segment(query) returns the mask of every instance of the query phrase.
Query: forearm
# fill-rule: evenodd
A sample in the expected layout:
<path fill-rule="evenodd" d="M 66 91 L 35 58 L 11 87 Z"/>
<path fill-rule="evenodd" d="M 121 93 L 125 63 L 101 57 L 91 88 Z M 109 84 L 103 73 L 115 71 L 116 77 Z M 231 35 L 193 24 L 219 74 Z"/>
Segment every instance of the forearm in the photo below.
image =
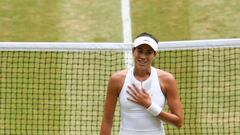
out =
<path fill-rule="evenodd" d="M 101 126 L 100 135 L 111 135 L 111 131 L 112 125 L 110 124 L 105 123 L 107 122 L 103 122 Z"/>
<path fill-rule="evenodd" d="M 182 117 L 172 113 L 162 111 L 157 117 L 164 121 L 165 122 L 173 125 L 179 128 L 181 128 L 183 122 Z"/>
<path fill-rule="evenodd" d="M 102 120 L 100 132 L 100 135 L 111 135 L 111 131 L 113 123 L 113 115 L 111 112 L 110 114 L 105 112 Z"/>
<path fill-rule="evenodd" d="M 147 112 L 148 110 L 150 114 L 151 113 L 153 116 L 157 117 L 162 120 L 175 126 L 179 128 L 182 126 L 182 115 L 179 114 L 181 114 L 180 112 L 173 114 L 175 113 L 164 112 L 162 108 L 156 104 L 154 103 L 153 103 L 147 108 Z"/>

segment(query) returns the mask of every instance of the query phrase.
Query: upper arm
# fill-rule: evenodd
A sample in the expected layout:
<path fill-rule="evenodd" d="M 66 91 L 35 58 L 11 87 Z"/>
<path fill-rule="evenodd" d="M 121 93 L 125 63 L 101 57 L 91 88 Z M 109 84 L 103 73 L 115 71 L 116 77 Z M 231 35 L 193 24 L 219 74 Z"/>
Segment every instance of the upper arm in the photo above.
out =
<path fill-rule="evenodd" d="M 177 83 L 174 77 L 174 76 L 169 73 L 167 73 L 163 78 L 162 76 L 162 80 L 164 84 L 165 94 L 167 101 L 169 109 L 171 112 L 172 113 L 176 115 L 181 119 L 182 119 L 183 112 L 181 103 L 180 98 L 179 92 L 177 87 Z"/>
<path fill-rule="evenodd" d="M 112 121 L 113 119 L 116 106 L 116 104 L 119 94 L 120 90 L 122 87 L 122 80 L 123 80 L 120 74 L 118 73 L 114 73 L 116 74 L 113 74 L 109 80 L 108 84 L 107 93 L 105 101 L 104 110 L 104 114 L 103 121 L 108 122 L 106 123 L 112 124 Z"/>
<path fill-rule="evenodd" d="M 112 117 L 113 113 L 114 113 L 117 100 L 118 96 L 118 90 L 119 92 L 117 85 L 115 85 L 115 84 L 117 80 L 117 79 L 112 76 L 109 81 L 108 84 L 107 93 L 105 101 L 105 105 L 104 110 L 105 117 Z"/>

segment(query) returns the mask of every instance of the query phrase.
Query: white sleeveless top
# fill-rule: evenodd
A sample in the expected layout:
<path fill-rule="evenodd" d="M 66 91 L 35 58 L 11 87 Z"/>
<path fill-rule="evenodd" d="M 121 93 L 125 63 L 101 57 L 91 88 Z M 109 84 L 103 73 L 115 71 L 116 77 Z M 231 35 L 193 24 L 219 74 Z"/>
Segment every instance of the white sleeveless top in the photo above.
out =
<path fill-rule="evenodd" d="M 164 135 L 164 129 L 162 123 L 162 121 L 158 118 L 149 113 L 144 107 L 132 102 L 126 98 L 131 96 L 126 92 L 128 90 L 128 86 L 132 85 L 134 83 L 139 89 L 143 88 L 149 92 L 151 97 L 151 100 L 163 108 L 164 108 L 165 102 L 165 97 L 163 93 L 162 92 L 159 81 L 157 71 L 155 68 L 151 67 L 151 71 L 150 75 L 147 80 L 141 82 L 136 79 L 133 72 L 134 68 L 131 68 L 127 73 L 124 84 L 119 96 L 119 99 L 121 111 L 121 115 L 120 134 L 122 135 L 132 135 L 136 134 L 140 135 L 140 133 L 147 135 L 149 134 L 153 135 L 152 132 L 153 132 L 159 135 Z M 128 133 L 124 132 L 129 132 L 129 134 Z"/>

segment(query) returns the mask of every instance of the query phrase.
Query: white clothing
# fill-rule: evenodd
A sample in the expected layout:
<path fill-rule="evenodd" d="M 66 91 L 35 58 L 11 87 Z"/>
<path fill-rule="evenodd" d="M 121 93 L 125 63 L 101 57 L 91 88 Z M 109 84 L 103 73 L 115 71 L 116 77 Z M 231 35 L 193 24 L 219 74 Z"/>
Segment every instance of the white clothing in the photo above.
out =
<path fill-rule="evenodd" d="M 132 131 L 128 130 L 120 129 L 120 131 L 118 135 L 165 135 L 165 134 L 164 130 L 149 131 Z"/>
<path fill-rule="evenodd" d="M 138 81 L 134 76 L 134 68 L 129 69 L 126 76 L 123 87 L 120 93 L 119 98 L 120 105 L 121 111 L 121 118 L 120 131 L 119 135 L 142 135 L 140 134 L 149 135 L 163 135 L 165 134 L 162 122 L 160 119 L 154 116 L 149 112 L 144 107 L 132 102 L 127 99 L 128 97 L 131 98 L 129 94 L 127 93 L 128 87 L 128 86 L 132 86 L 132 84 L 134 84 L 140 89 L 144 88 L 150 94 L 152 102 L 156 103 L 158 105 L 163 108 L 164 108 L 165 102 L 165 97 L 163 93 L 162 92 L 159 81 L 157 71 L 154 67 L 151 67 L 151 72 L 149 77 L 144 81 Z"/>

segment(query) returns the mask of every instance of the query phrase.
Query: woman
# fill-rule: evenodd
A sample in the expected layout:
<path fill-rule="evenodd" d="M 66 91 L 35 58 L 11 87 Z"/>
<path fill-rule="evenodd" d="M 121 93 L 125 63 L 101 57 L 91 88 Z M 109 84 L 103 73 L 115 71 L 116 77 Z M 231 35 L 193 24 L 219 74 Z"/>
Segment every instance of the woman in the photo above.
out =
<path fill-rule="evenodd" d="M 132 51 L 135 63 L 133 68 L 126 70 L 119 71 L 113 74 L 109 80 L 107 93 L 104 110 L 104 114 L 102 122 L 100 135 L 110 135 L 112 127 L 114 114 L 118 98 L 120 103 L 121 117 L 120 130 L 119 135 L 164 135 L 163 121 L 171 124 L 179 128 L 182 126 L 183 116 L 183 112 L 181 104 L 175 79 L 173 75 L 167 72 L 160 69 L 155 68 L 151 66 L 154 59 L 157 53 L 158 40 L 150 34 L 146 33 L 141 33 L 134 41 L 134 46 L 132 49 Z M 166 100 L 169 107 L 170 112 L 162 111 Z"/>

